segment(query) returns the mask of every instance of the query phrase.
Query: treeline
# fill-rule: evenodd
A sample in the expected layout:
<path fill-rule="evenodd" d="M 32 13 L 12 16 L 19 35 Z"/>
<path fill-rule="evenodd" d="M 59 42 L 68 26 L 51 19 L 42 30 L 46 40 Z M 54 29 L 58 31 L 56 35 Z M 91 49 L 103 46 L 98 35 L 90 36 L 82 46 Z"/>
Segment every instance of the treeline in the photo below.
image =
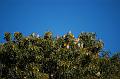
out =
<path fill-rule="evenodd" d="M 3 43 L 0 43 L 0 79 L 120 79 L 120 53 L 117 53 L 110 57 L 108 52 L 106 52 L 103 48 L 104 44 L 101 40 L 96 38 L 96 34 L 94 33 L 83 32 L 78 35 L 78 38 L 75 38 L 73 34 L 70 32 L 62 36 L 58 36 L 54 37 L 51 32 L 47 32 L 42 36 L 37 35 L 39 34 L 32 33 L 31 35 L 27 36 L 23 36 L 23 34 L 19 32 L 15 32 L 13 36 L 8 32 L 7 31 L 4 35 L 4 39 L 7 40 Z M 102 53 L 101 56 L 98 54 Z"/>

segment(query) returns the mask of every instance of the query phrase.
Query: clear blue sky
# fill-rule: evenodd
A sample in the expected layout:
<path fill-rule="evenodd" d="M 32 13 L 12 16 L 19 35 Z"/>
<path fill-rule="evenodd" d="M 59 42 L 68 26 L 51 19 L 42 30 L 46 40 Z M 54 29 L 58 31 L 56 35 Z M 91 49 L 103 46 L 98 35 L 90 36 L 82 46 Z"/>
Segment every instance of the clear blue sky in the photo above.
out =
<path fill-rule="evenodd" d="M 71 30 L 76 37 L 81 31 L 88 32 L 95 32 L 97 33 L 97 37 L 103 40 L 105 44 L 105 45 L 104 49 L 109 50 L 110 50 L 113 52 L 120 51 L 120 0 L 0 0 L 0 36 L 2 36 L 5 31 L 13 33 L 17 31 L 21 32 L 25 35 L 27 35 L 33 32 L 39 33 L 41 36 L 46 31 L 51 31 L 55 34 L 53 35 L 62 35 L 66 33 L 70 30 Z M 0 37 L 2 40 L 3 38 L 4 37 Z"/>

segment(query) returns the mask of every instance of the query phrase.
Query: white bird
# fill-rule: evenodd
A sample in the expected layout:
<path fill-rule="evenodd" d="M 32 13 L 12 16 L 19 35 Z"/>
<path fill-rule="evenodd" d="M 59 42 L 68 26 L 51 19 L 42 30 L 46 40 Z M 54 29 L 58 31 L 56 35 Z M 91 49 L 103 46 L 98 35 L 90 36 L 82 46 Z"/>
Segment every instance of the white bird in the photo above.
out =
<path fill-rule="evenodd" d="M 82 49 L 84 44 L 82 43 L 81 43 L 80 46 Z"/>
<path fill-rule="evenodd" d="M 35 33 L 32 33 L 32 36 L 35 37 Z"/>
<path fill-rule="evenodd" d="M 100 72 L 97 72 L 96 75 L 99 76 L 100 76 Z"/>
<path fill-rule="evenodd" d="M 36 37 L 39 38 L 40 37 L 38 33 Z"/>
<path fill-rule="evenodd" d="M 80 47 L 80 43 L 78 43 L 78 47 Z"/>
<path fill-rule="evenodd" d="M 60 37 L 59 38 L 58 34 L 56 38 L 59 39 Z"/>

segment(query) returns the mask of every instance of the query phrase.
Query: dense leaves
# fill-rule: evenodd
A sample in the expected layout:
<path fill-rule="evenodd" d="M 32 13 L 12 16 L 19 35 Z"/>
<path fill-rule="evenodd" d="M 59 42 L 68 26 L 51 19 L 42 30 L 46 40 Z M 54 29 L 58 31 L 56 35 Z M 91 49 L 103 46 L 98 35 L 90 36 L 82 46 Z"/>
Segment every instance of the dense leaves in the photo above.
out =
<path fill-rule="evenodd" d="M 19 32 L 15 32 L 13 36 L 14 36 L 12 40 L 12 36 L 10 33 L 6 32 L 4 37 L 6 41 L 6 42 L 0 44 L 0 79 L 120 79 L 120 54 L 118 53 L 117 53 L 111 57 L 109 55 L 106 51 L 103 50 L 104 43 L 99 39 L 96 38 L 96 34 L 94 33 L 89 33 L 83 32 L 79 34 L 78 38 L 75 38 L 73 34 L 70 32 L 66 34 L 63 36 L 59 36 L 53 37 L 51 32 L 46 32 L 44 36 L 42 37 L 41 37 L 37 34 L 33 33 L 30 35 L 26 37 L 22 35 L 23 34 Z M 98 56 L 100 52 L 103 52 L 102 56 Z"/>

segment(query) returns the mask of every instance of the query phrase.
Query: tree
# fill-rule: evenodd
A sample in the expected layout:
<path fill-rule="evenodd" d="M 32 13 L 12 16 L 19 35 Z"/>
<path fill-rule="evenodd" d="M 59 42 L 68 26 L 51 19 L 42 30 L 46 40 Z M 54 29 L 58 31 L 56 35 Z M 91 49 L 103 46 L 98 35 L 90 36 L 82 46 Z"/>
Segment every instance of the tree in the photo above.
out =
<path fill-rule="evenodd" d="M 46 32 L 44 36 L 42 37 L 41 37 L 34 33 L 26 37 L 19 32 L 15 32 L 14 35 L 13 40 L 11 34 L 8 32 L 5 33 L 5 38 L 6 42 L 0 44 L 0 78 L 3 79 L 111 79 L 109 78 L 115 79 L 119 79 L 120 77 L 120 54 L 118 53 L 114 55 L 111 57 L 102 49 L 104 45 L 104 44 L 101 40 L 96 38 L 96 34 L 94 33 L 84 32 L 79 34 L 77 39 L 75 38 L 73 34 L 70 32 L 60 37 L 54 37 L 52 36 L 52 32 Z M 98 53 L 102 52 L 104 55 L 100 57 Z"/>

